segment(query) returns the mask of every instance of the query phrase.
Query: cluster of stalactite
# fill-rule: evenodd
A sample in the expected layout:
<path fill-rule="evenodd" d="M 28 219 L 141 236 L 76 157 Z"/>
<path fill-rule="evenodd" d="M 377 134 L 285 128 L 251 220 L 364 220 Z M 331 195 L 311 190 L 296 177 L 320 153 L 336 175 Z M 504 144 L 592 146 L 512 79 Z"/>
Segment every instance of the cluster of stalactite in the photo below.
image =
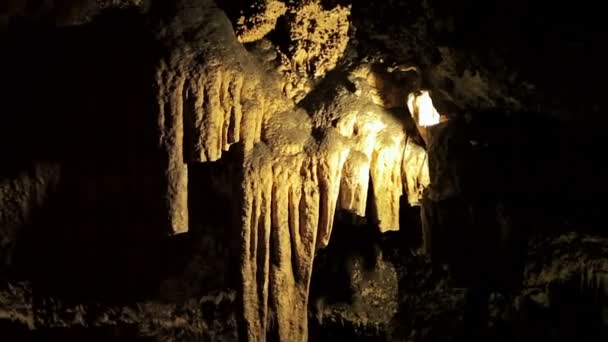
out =
<path fill-rule="evenodd" d="M 235 144 L 240 145 L 242 177 L 234 180 L 240 190 L 234 203 L 240 206 L 241 299 L 242 311 L 240 336 L 245 341 L 264 341 L 269 329 L 283 341 L 306 341 L 308 292 L 315 252 L 329 243 L 336 209 L 343 209 L 362 216 L 370 212 L 382 231 L 399 230 L 399 199 L 406 191 L 409 201 L 416 203 L 422 188 L 427 183 L 425 151 L 406 136 L 404 123 L 358 91 L 335 100 L 357 105 L 334 105 L 337 119 L 324 127 L 313 124 L 317 114 L 299 107 L 281 93 L 282 84 L 280 77 L 262 72 L 255 59 L 238 41 L 228 21 L 220 10 L 211 3 L 204 8 L 185 8 L 179 29 L 168 30 L 161 38 L 172 47 L 172 53 L 159 62 L 157 72 L 159 142 L 166 160 L 168 214 L 175 233 L 186 231 L 188 226 L 188 165 L 216 161 Z M 184 32 L 197 39 L 183 40 Z M 199 20 L 186 21 L 196 15 L 200 15 Z"/>

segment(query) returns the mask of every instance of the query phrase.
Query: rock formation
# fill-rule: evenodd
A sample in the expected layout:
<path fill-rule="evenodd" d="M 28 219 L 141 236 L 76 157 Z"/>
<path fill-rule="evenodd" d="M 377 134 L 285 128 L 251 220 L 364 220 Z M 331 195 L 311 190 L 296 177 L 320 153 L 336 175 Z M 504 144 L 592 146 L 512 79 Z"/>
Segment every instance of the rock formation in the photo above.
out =
<path fill-rule="evenodd" d="M 61 34 L 87 37 L 97 29 L 112 31 L 98 50 L 95 35 L 84 49 L 94 51 L 82 58 L 72 50 L 49 58 L 32 72 L 20 70 L 10 77 L 23 82 L 12 94 L 21 93 L 14 119 L 29 129 L 27 110 L 46 113 L 49 107 L 61 114 L 67 108 L 70 115 L 46 116 L 31 135 L 49 146 L 31 153 L 36 162 L 14 174 L 10 168 L 0 181 L 0 265 L 13 265 L 15 241 L 29 233 L 33 212 L 65 199 L 67 204 L 49 207 L 67 218 L 49 222 L 42 216 L 43 236 L 56 238 L 49 243 L 42 237 L 32 248 L 49 245 L 38 254 L 44 258 L 60 255 L 58 267 L 36 277 L 63 277 L 79 267 L 92 269 L 70 286 L 84 288 L 100 279 L 91 274 L 115 275 L 117 265 L 130 265 L 123 270 L 177 266 L 165 261 L 156 248 L 157 226 L 165 227 L 172 239 L 193 239 L 220 260 L 230 253 L 220 250 L 233 243 L 238 260 L 236 292 L 213 299 L 187 287 L 202 280 L 186 276 L 161 283 L 160 288 L 182 293 L 183 306 L 129 300 L 141 306 L 134 312 L 127 307 L 104 307 L 99 317 L 83 318 L 90 306 L 63 308 L 44 294 L 29 301 L 16 287 L 0 288 L 0 301 L 19 303 L 11 310 L 0 310 L 0 319 L 20 321 L 30 328 L 54 326 L 132 324 L 147 330 L 191 329 L 209 339 L 208 324 L 225 327 L 196 310 L 210 302 L 231 303 L 224 324 L 233 329 L 233 300 L 242 341 L 307 341 L 309 296 L 315 256 L 331 243 L 337 213 L 347 212 L 365 221 L 384 236 L 417 229 L 403 224 L 403 206 L 417 206 L 430 177 L 424 144 L 424 126 L 439 119 L 439 112 L 498 107 L 516 110 L 525 106 L 534 87 L 502 70 L 471 68 L 473 58 L 454 47 L 440 45 L 431 38 L 432 2 L 426 0 L 422 6 L 401 2 L 389 5 L 361 2 L 312 0 L 302 1 L 259 0 L 234 4 L 209 0 L 181 0 L 158 7 L 162 2 L 132 0 L 82 1 L 82 7 L 51 1 L 30 1 L 28 7 L 12 0 L 0 8 L 0 31 L 9 25 L 22 25 L 16 17 L 27 16 L 61 28 Z M 371 294 L 363 304 L 377 308 L 363 318 L 385 323 L 399 308 L 393 297 L 402 296 L 401 275 L 414 278 L 427 269 L 422 256 L 413 256 L 406 271 L 398 268 L 389 253 L 374 255 L 378 269 L 367 273 L 359 262 L 351 275 L 355 290 Z M 53 60 L 68 60 L 59 65 L 73 67 L 84 76 L 69 79 L 70 87 L 48 93 L 66 93 L 58 100 L 42 91 L 54 87 L 67 68 L 51 73 L 44 85 L 37 86 L 37 74 L 54 66 Z M 113 263 L 88 265 L 88 259 L 67 268 L 60 262 L 97 253 L 81 240 L 99 237 Z M 548 275 L 578 273 L 547 261 L 554 270 L 527 270 L 527 286 L 537 289 L 556 282 Z M 440 290 L 415 288 L 406 306 L 430 313 Z M 193 223 L 195 216 L 214 222 L 207 227 L 214 234 L 237 231 L 222 242 L 201 238 Z M 605 268 L 600 259 L 580 280 L 586 287 L 602 288 Z M 99 24 L 100 12 L 130 13 L 121 25 Z M 130 53 L 115 53 L 111 45 L 123 34 L 134 34 L 120 42 L 146 48 L 125 49 Z M 231 207 L 216 216 L 206 205 L 217 195 Z M 110 286 L 140 289 L 116 276 Z M 199 270 L 207 260 L 199 255 L 186 268 Z M 53 242 L 67 240 L 81 255 Z M 343 316 L 357 321 L 356 313 L 366 312 L 365 306 Z M 362 279 L 363 274 L 380 274 L 381 281 Z M 389 313 L 382 313 L 379 301 L 390 304 Z M 97 60 L 89 58 L 103 49 L 110 50 Z M 200 187 L 203 179 L 213 185 L 213 191 Z M 158 283 L 143 277 L 141 282 L 157 288 Z M 41 94 L 40 101 L 30 101 L 29 93 Z M 139 245 L 149 247 L 148 254 L 139 254 Z M 97 87 L 89 86 L 100 78 L 106 82 Z M 3 147 L 14 141 L 0 137 Z M 83 119 L 104 118 L 91 124 Z M 58 50 L 73 45 L 69 39 Z M 113 253 L 117 243 L 122 252 Z M 51 316 L 40 319 L 42 311 Z M 205 271 L 219 268 L 211 264 Z"/>
<path fill-rule="evenodd" d="M 257 1 L 252 7 L 255 13 L 247 16 L 241 15 L 239 17 L 235 29 L 239 41 L 243 43 L 247 43 L 259 40 L 261 39 L 274 29 L 278 18 L 286 13 L 287 7 L 283 2 L 276 0 L 263 0 L 261 1 Z"/>
<path fill-rule="evenodd" d="M 229 22 L 221 10 L 208 1 L 201 6 L 183 8 L 176 14 L 174 23 L 158 37 L 170 48 L 171 54 L 164 60 L 160 61 L 157 72 L 158 106 L 160 141 L 168 162 L 166 174 L 168 179 L 167 197 L 173 230 L 179 232 L 187 229 L 187 163 L 217 161 L 234 143 L 241 143 L 247 152 L 261 139 L 262 124 L 269 116 L 285 107 L 288 100 L 269 95 L 280 90 L 271 88 L 278 83 L 261 73 L 254 60 L 237 40 Z M 196 32 L 190 41 L 186 39 L 185 33 Z"/>
<path fill-rule="evenodd" d="M 418 196 L 424 167 L 414 155 L 425 153 L 409 144 L 405 161 L 406 143 L 405 118 L 396 118 L 383 107 L 374 103 L 366 88 L 352 92 L 339 84 L 335 100 L 327 102 L 313 94 L 306 100 L 308 109 L 297 107 L 287 97 L 279 95 L 282 84 L 278 74 L 264 75 L 256 59 L 239 44 L 226 17 L 209 5 L 200 9 L 189 7 L 176 14 L 179 25 L 170 26 L 160 39 L 172 48 L 172 54 L 160 63 L 157 74 L 160 141 L 167 156 L 168 199 L 174 232 L 181 232 L 187 225 L 187 164 L 217 161 L 235 143 L 241 146 L 243 175 L 239 198 L 241 217 L 241 268 L 244 333 L 245 340 L 264 340 L 271 324 L 282 341 L 306 341 L 308 291 L 315 252 L 329 243 L 336 209 L 349 210 L 364 216 L 369 205 L 382 231 L 399 230 L 399 203 L 407 177 L 410 182 L 411 198 Z M 334 67 L 345 44 L 335 52 L 317 51 L 331 54 L 331 59 L 318 59 L 312 74 L 319 76 Z M 339 20 L 339 13 L 328 12 L 328 23 L 317 22 L 332 29 L 346 24 Z M 293 55 L 301 55 L 301 51 L 315 52 L 302 36 L 302 46 Z M 334 91 L 336 84 L 330 84 L 316 88 L 319 93 Z M 351 78 L 357 83 L 375 87 L 366 79 L 358 80 L 356 71 Z M 373 186 L 372 198 L 367 199 L 369 183 Z M 309 66 L 304 57 L 294 59 Z M 338 32 L 337 36 L 346 36 L 347 29 Z M 296 11 L 297 15 L 307 15 L 306 11 Z M 184 39 L 186 31 L 194 38 Z M 405 170 L 417 172 L 407 175 Z M 416 164 L 410 167 L 410 159 Z"/>
<path fill-rule="evenodd" d="M 291 42 L 289 52 L 292 62 L 297 70 L 301 70 L 314 78 L 322 77 L 329 71 L 335 68 L 346 49 L 349 39 L 350 19 L 349 21 L 350 8 L 338 5 L 328 11 L 323 8 L 320 1 L 303 1 L 301 5 L 292 7 L 289 12 L 288 25 L 289 37 Z"/>

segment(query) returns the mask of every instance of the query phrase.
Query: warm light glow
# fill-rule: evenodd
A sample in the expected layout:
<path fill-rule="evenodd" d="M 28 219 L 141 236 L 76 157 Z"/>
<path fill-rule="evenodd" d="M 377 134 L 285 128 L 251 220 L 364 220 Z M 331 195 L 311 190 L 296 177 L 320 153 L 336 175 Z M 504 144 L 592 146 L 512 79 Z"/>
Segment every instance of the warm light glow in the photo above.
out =
<path fill-rule="evenodd" d="M 435 108 L 428 92 L 429 91 L 423 91 L 416 93 L 410 93 L 408 96 L 407 105 L 410 112 L 420 127 L 425 127 L 432 126 L 438 124 L 440 121 L 440 115 Z"/>

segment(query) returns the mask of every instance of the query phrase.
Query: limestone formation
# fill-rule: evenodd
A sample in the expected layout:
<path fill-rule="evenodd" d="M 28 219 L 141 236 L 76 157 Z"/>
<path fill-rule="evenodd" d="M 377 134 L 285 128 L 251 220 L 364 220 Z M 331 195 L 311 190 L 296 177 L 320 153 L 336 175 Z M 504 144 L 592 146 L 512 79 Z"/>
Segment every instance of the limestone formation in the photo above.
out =
<path fill-rule="evenodd" d="M 316 251 L 329 243 L 336 208 L 345 209 L 364 216 L 367 204 L 375 206 L 374 217 L 382 231 L 399 229 L 399 200 L 404 188 L 404 182 L 411 182 L 409 198 L 418 199 L 427 181 L 424 149 L 413 147 L 411 140 L 406 150 L 406 136 L 403 123 L 367 98 L 350 93 L 335 97 L 334 103 L 317 111 L 307 112 L 300 107 L 273 114 L 263 127 L 261 140 L 245 156 L 245 163 L 243 167 L 241 249 L 242 256 L 241 275 L 243 281 L 244 339 L 249 340 L 264 340 L 268 330 L 274 327 L 281 341 L 307 341 L 307 305 L 313 259 Z M 368 200 L 367 193 L 370 181 L 374 188 L 372 197 Z M 417 175 L 408 175 L 404 170 L 414 171 Z M 328 120 L 324 115 L 332 115 L 334 120 Z M 313 135 L 313 127 L 318 128 L 318 133 Z M 334 125 L 321 125 L 334 121 Z"/>
<path fill-rule="evenodd" d="M 245 156 L 242 210 L 241 248 L 245 331 L 247 340 L 263 340 L 270 325 L 275 326 L 281 341 L 307 341 L 307 305 L 313 259 L 316 251 L 329 243 L 336 208 L 347 209 L 364 216 L 370 175 L 375 192 L 369 202 L 376 207 L 376 218 L 382 231 L 399 229 L 399 198 L 403 192 L 402 167 L 405 139 L 402 125 L 377 106 L 369 103 L 368 111 L 341 114 L 336 127 L 326 127 L 318 139 L 313 138 L 310 119 L 305 111 L 298 109 L 273 115 L 263 130 L 262 140 Z M 354 95 L 349 100 L 361 104 L 366 102 Z"/>
<path fill-rule="evenodd" d="M 265 341 L 270 331 L 281 341 L 307 341 L 308 300 L 313 261 L 317 251 L 329 244 L 336 210 L 340 208 L 364 217 L 369 211 L 381 232 L 400 230 L 399 215 L 400 197 L 405 194 L 410 205 L 417 205 L 424 189 L 429 183 L 428 162 L 425 150 L 406 134 L 404 117 L 398 117 L 388 109 L 406 107 L 406 96 L 383 76 L 365 66 L 348 75 L 355 82 L 356 90 L 350 90 L 339 82 L 326 82 L 305 91 L 307 101 L 298 107 L 292 100 L 296 97 L 279 78 L 264 72 L 259 63 L 239 42 L 257 39 L 244 34 L 237 38 L 222 12 L 209 1 L 202 7 L 178 7 L 175 21 L 159 31 L 159 39 L 171 52 L 158 62 L 156 72 L 158 142 L 165 157 L 167 214 L 173 234 L 188 230 L 189 205 L 188 200 L 188 167 L 193 164 L 219 161 L 234 145 L 240 146 L 242 177 L 233 181 L 240 182 L 240 192 L 233 195 L 240 210 L 240 275 L 241 339 L 249 341 Z M 310 15 L 291 28 L 294 67 L 319 78 L 335 68 L 346 45 L 348 25 L 344 9 L 330 11 L 317 25 L 328 25 L 339 34 L 341 40 L 326 50 L 322 41 L 305 35 L 303 30 L 315 11 L 327 12 L 311 2 L 315 10 L 295 12 L 299 16 Z M 425 119 L 424 113 L 430 111 L 432 120 L 438 117 L 426 92 L 407 101 L 410 111 L 416 119 Z M 329 98 L 311 94 L 311 90 L 334 95 Z M 424 126 L 427 122 L 416 120 Z"/>
<path fill-rule="evenodd" d="M 238 19 L 235 29 L 239 41 L 243 43 L 247 43 L 259 40 L 275 28 L 277 19 L 287 11 L 287 7 L 283 2 L 275 0 L 262 0 L 254 3 L 255 13 L 251 16 L 246 16 L 242 15 Z"/>
<path fill-rule="evenodd" d="M 337 196 L 340 168 L 344 158 L 344 150 L 337 144 L 326 141 L 306 147 L 308 151 L 294 150 L 289 153 L 277 154 L 264 144 L 258 144 L 245 163 L 242 241 L 243 264 L 241 269 L 243 281 L 244 310 L 247 340 L 265 340 L 268 324 L 274 325 L 281 341 L 307 341 L 307 304 L 313 258 L 317 249 L 328 243 Z"/>
<path fill-rule="evenodd" d="M 348 32 L 350 27 L 350 7 L 338 5 L 332 9 L 328 10 L 324 9 L 321 1 L 312 0 L 310 1 L 303 1 L 301 5 L 290 8 L 289 13 L 289 34 L 291 43 L 289 52 L 292 60 L 297 69 L 302 70 L 315 78 L 322 77 L 329 71 L 335 68 L 343 54 L 349 42 Z"/>
<path fill-rule="evenodd" d="M 461 48 L 433 37 L 433 26 L 450 26 L 432 13 L 435 2 L 355 2 L 351 14 L 350 1 L 290 0 L 215 1 L 211 0 L 146 1 L 142 0 L 7 0 L 0 7 L 0 38 L 17 41 L 29 61 L 21 66 L 21 54 L 8 54 L 6 70 L 15 69 L 14 78 L 8 77 L 6 98 L 17 110 L 6 106 L 6 133 L 23 124 L 23 139 L 2 139 L 11 156 L 0 180 L 0 263 L 2 276 L 28 278 L 33 284 L 0 283 L 0 323 L 10 328 L 18 322 L 42 335 L 60 330 L 104 327 L 120 337 L 125 330 L 137 329 L 137 338 L 235 340 L 237 319 L 243 341 L 308 341 L 309 294 L 314 259 L 340 238 L 333 231 L 337 212 L 357 223 L 343 228 L 348 236 L 361 224 L 374 239 L 362 238 L 362 244 L 373 251 L 396 235 L 368 231 L 369 227 L 383 232 L 412 229 L 399 218 L 402 196 L 413 206 L 419 205 L 423 190 L 429 186 L 429 163 L 426 151 L 408 131 L 412 117 L 424 141 L 427 127 L 441 120 L 439 113 L 494 108 L 549 108 L 547 99 L 535 99 L 532 85 L 518 75 L 514 63 L 479 61 L 483 53 L 460 54 Z M 349 272 L 353 301 L 342 308 L 330 302 L 318 315 L 332 318 L 341 330 L 353 321 L 361 326 L 376 326 L 379 334 L 405 324 L 405 339 L 423 340 L 432 327 L 458 326 L 431 322 L 438 316 L 461 315 L 455 308 L 463 296 L 447 290 L 447 274 L 431 275 L 431 264 L 401 241 L 398 250 L 380 248 L 373 255 L 374 271 L 361 258 Z M 608 243 L 599 237 L 565 236 L 532 245 L 521 299 L 529 298 L 551 307 L 552 288 L 571 281 L 598 297 L 607 295 L 608 267 L 600 256 L 608 251 Z M 235 290 L 208 296 L 209 277 L 225 288 L 224 271 L 241 276 Z M 523 151 L 534 145 L 517 130 L 504 130 L 523 141 L 517 154 L 542 155 Z M 238 232 L 226 241 L 206 236 L 201 226 L 208 230 Z M 167 221 L 170 234 L 193 233 L 167 239 L 157 235 L 153 225 L 164 227 Z M 148 268 L 169 270 L 177 278 L 160 282 L 164 272 L 144 271 Z M 71 63 L 82 76 L 62 82 L 57 76 L 70 75 Z M 509 212 L 500 233 L 507 236 L 516 223 L 508 222 Z M 206 207 L 215 194 L 221 197 L 221 206 Z M 431 196 L 448 194 L 455 185 L 431 192 Z M 207 214 L 219 208 L 226 210 L 209 222 Z M 346 242 L 354 253 L 364 250 L 351 240 Z M 597 111 L 593 93 L 584 103 Z M 233 15 L 234 28 L 217 4 Z M 194 253 L 170 253 L 193 245 Z M 233 251 L 238 255 L 238 267 L 232 268 L 232 261 Z M 423 84 L 434 91 L 414 93 Z M 150 208 L 164 217 L 146 216 Z M 444 151 L 448 144 L 427 147 Z M 128 287 L 115 297 L 106 294 Z M 37 94 L 38 101 L 29 101 L 29 94 Z M 554 106 L 567 108 L 558 98 Z M 531 49 L 521 58 L 528 61 Z M 86 58 L 104 51 L 99 58 Z M 106 72 L 116 77 L 98 77 Z M 459 163 L 441 161 L 442 166 Z M 141 283 L 126 281 L 140 277 Z"/>
<path fill-rule="evenodd" d="M 287 45 L 276 48 L 277 71 L 283 76 L 283 93 L 297 103 L 305 97 L 313 88 L 313 83 L 320 80 L 340 63 L 350 39 L 350 7 L 339 5 L 327 9 L 320 0 L 311 0 L 299 2 L 285 2 L 274 0 L 258 0 L 235 21 L 235 30 L 239 41 L 243 43 L 260 42 L 265 45 L 271 45 L 267 37 L 270 32 L 276 29 L 279 18 L 283 19 L 286 24 Z"/>
<path fill-rule="evenodd" d="M 315 254 L 330 243 L 335 213 L 342 209 L 364 216 L 371 211 L 381 231 L 399 230 L 399 200 L 405 189 L 419 189 L 410 182 L 419 178 L 405 173 L 409 159 L 416 160 L 416 171 L 423 166 L 411 154 L 425 154 L 421 149 L 406 149 L 405 117 L 396 117 L 383 106 L 374 102 L 367 88 L 349 89 L 343 80 L 322 81 L 314 88 L 310 82 L 286 91 L 287 80 L 278 73 L 270 73 L 259 56 L 249 52 L 240 42 L 224 12 L 210 0 L 194 2 L 183 0 L 175 3 L 175 13 L 153 28 L 160 53 L 150 57 L 155 72 L 153 86 L 156 142 L 163 170 L 164 216 L 173 235 L 188 231 L 190 214 L 197 209 L 189 198 L 189 174 L 199 163 L 212 163 L 224 158 L 228 151 L 239 156 L 232 161 L 238 176 L 220 182 L 236 192 L 224 191 L 227 197 L 232 196 L 235 212 L 240 212 L 238 243 L 241 282 L 237 302 L 239 306 L 240 338 L 246 341 L 265 341 L 269 333 L 284 341 L 306 341 L 308 337 L 307 311 L 310 282 Z M 339 6 L 329 10 L 322 8 L 318 2 L 308 2 L 294 15 L 300 20 L 289 29 L 293 42 L 294 70 L 303 67 L 306 75 L 319 78 L 332 69 L 352 78 L 347 69 L 335 69 L 348 40 L 348 9 Z M 25 177 L 22 184 L 0 183 L 0 193 L 18 193 L 8 188 L 19 187 L 19 195 L 29 199 L 17 201 L 37 206 L 38 196 L 44 196 L 47 186 Z M 9 196 L 0 198 L 1 205 L 27 217 L 28 207 L 11 207 Z M 318 14 L 317 22 L 313 25 L 313 17 Z"/>
<path fill-rule="evenodd" d="M 172 25 L 160 32 L 160 39 L 171 48 L 171 55 L 159 62 L 157 73 L 159 142 L 166 156 L 167 202 L 172 230 L 177 233 L 187 230 L 188 225 L 187 198 L 187 163 L 215 161 L 235 143 L 242 143 L 246 151 L 251 150 L 254 144 L 260 140 L 262 124 L 268 114 L 274 113 L 285 104 L 280 97 L 258 95 L 273 93 L 272 86 L 277 84 L 257 71 L 255 61 L 238 42 L 228 20 L 220 9 L 209 1 L 201 7 L 181 7 Z M 184 33 L 190 30 L 196 33 L 192 41 L 185 41 Z"/>

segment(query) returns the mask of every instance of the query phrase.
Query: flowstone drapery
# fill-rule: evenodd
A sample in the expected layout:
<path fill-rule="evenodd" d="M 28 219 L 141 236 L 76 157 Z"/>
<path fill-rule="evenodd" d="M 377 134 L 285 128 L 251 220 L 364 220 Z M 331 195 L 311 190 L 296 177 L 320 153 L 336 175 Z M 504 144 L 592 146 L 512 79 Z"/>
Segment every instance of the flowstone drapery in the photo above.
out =
<path fill-rule="evenodd" d="M 317 88 L 319 94 L 326 88 L 338 95 L 330 100 L 311 94 L 307 100 L 308 106 L 297 106 L 281 90 L 285 88 L 279 73 L 265 73 L 258 60 L 239 43 L 227 18 L 213 3 L 208 2 L 198 7 L 184 7 L 173 22 L 162 30 L 158 37 L 173 51 L 158 66 L 157 76 L 159 141 L 166 156 L 167 195 L 174 232 L 184 231 L 188 225 L 187 164 L 216 161 L 235 144 L 240 145 L 242 177 L 234 180 L 240 182 L 234 203 L 240 206 L 240 268 L 242 311 L 240 337 L 248 341 L 264 341 L 269 330 L 282 341 L 307 341 L 307 307 L 309 286 L 315 252 L 329 243 L 336 209 L 345 209 L 364 216 L 368 205 L 381 231 L 399 230 L 399 200 L 405 189 L 411 202 L 415 201 L 426 181 L 424 151 L 406 136 L 403 118 L 396 117 L 365 91 L 353 91 L 339 83 L 325 83 Z M 370 67 L 363 66 L 348 76 L 373 88 L 362 74 L 370 75 Z M 374 190 L 368 199 L 370 183 Z"/>

